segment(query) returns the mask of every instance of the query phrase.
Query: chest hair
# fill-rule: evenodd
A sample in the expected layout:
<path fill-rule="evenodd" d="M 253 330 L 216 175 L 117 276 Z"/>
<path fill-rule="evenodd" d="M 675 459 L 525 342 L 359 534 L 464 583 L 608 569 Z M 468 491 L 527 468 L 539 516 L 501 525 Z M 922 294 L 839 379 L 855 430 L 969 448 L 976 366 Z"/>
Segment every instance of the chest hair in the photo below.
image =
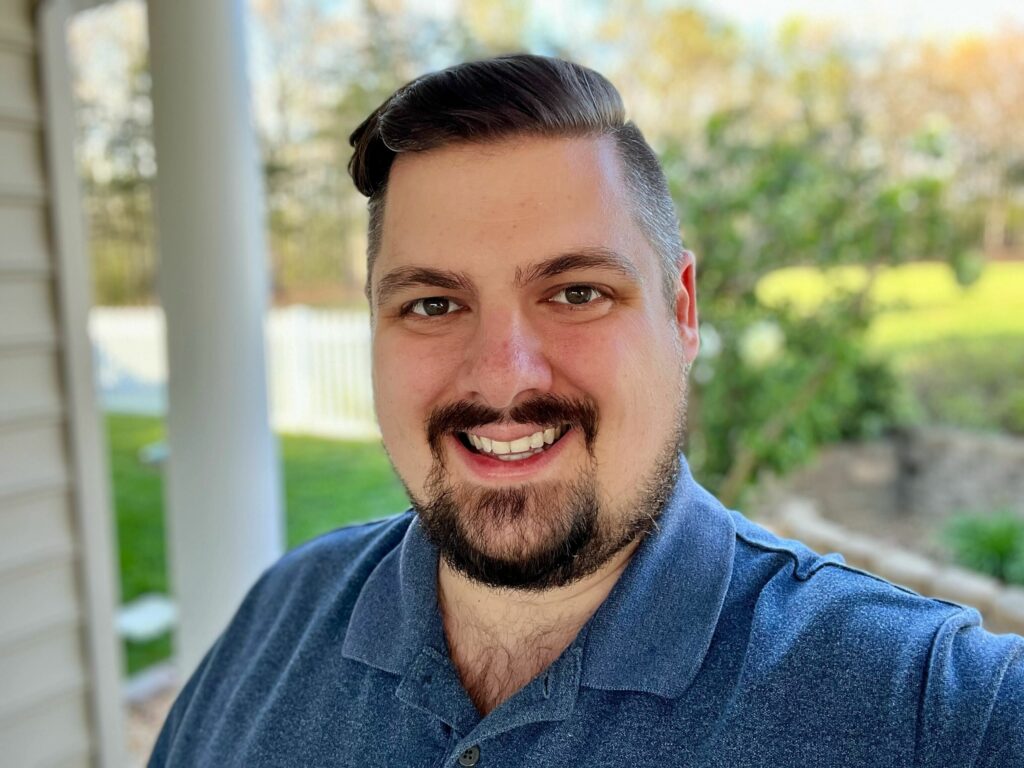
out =
<path fill-rule="evenodd" d="M 576 633 L 559 628 L 533 632 L 517 638 L 497 637 L 480 631 L 466 630 L 449 634 L 448 640 L 451 657 L 464 687 L 477 710 L 484 716 L 492 711 L 551 665 L 571 642 Z"/>

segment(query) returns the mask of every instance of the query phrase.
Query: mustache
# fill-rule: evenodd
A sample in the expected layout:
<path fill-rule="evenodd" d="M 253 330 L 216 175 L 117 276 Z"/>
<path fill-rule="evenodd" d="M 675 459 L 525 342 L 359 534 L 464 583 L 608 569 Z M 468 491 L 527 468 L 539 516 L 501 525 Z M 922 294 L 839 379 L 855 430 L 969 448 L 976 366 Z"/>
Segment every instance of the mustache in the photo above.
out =
<path fill-rule="evenodd" d="M 428 442 L 435 457 L 439 459 L 442 455 L 442 439 L 445 435 L 470 431 L 475 428 L 491 424 L 529 423 L 552 427 L 568 424 L 580 429 L 589 452 L 592 448 L 598 426 L 598 412 L 596 404 L 590 397 L 577 399 L 551 394 L 543 394 L 514 406 L 506 411 L 498 410 L 482 404 L 463 401 L 454 402 L 434 409 L 427 417 L 426 428 Z"/>

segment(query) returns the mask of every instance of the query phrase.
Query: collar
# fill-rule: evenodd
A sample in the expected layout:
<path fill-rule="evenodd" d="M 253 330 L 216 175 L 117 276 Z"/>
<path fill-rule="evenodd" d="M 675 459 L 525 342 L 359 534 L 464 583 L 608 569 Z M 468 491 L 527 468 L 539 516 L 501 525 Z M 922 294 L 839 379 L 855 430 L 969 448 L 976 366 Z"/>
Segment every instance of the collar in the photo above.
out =
<path fill-rule="evenodd" d="M 647 692 L 670 699 L 681 695 L 696 675 L 710 646 L 731 577 L 736 529 L 724 507 L 693 480 L 685 459 L 681 458 L 680 477 L 655 531 L 642 542 L 611 593 L 566 652 L 579 658 L 579 684 L 597 689 Z M 425 658 L 448 661 L 448 652 L 437 602 L 438 552 L 427 539 L 417 517 L 413 516 L 400 546 L 384 557 L 368 577 L 354 606 L 343 647 L 343 655 L 401 677 L 423 665 Z"/>
<path fill-rule="evenodd" d="M 672 699 L 681 695 L 697 675 L 711 644 L 731 578 L 735 545 L 735 525 L 725 508 L 693 479 L 686 460 L 681 457 L 680 475 L 672 495 L 658 523 L 658 529 L 642 542 L 617 584 L 591 620 L 583 661 L 582 684 L 597 689 L 645 692 Z"/>

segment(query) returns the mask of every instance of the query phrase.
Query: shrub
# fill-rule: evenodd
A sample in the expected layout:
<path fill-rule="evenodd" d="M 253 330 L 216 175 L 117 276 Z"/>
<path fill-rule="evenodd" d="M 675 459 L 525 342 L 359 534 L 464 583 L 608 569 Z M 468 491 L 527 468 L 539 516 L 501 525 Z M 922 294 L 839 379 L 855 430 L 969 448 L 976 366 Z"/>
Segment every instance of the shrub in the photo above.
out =
<path fill-rule="evenodd" d="M 1001 431 L 1024 435 L 1024 340 L 1017 338 L 980 338 L 952 340 L 922 348 L 911 354 L 903 368 L 923 420 L 967 428 Z"/>
<path fill-rule="evenodd" d="M 898 385 L 885 362 L 870 358 L 865 340 L 876 309 L 869 297 L 881 266 L 925 259 L 956 260 L 975 235 L 961 224 L 943 179 L 927 176 L 896 176 L 863 159 L 863 117 L 850 111 L 838 125 L 820 125 L 811 109 L 805 119 L 778 133 L 759 130 L 756 113 L 748 109 L 716 113 L 707 123 L 703 142 L 670 142 L 661 149 L 667 176 L 679 209 L 684 238 L 698 255 L 703 336 L 717 340 L 696 363 L 691 394 L 689 455 L 696 474 L 728 505 L 734 504 L 762 469 L 784 472 L 809 459 L 817 447 L 833 440 L 876 435 L 899 420 Z M 854 267 L 865 279 L 831 292 L 810 317 L 794 304 L 761 302 L 755 289 L 763 276 L 793 265 L 826 271 L 839 266 Z"/>
<path fill-rule="evenodd" d="M 1024 519 L 1009 511 L 1001 511 L 991 515 L 974 515 L 962 514 L 950 520 L 943 532 L 942 538 L 957 563 L 1009 583 L 1024 584 Z"/>

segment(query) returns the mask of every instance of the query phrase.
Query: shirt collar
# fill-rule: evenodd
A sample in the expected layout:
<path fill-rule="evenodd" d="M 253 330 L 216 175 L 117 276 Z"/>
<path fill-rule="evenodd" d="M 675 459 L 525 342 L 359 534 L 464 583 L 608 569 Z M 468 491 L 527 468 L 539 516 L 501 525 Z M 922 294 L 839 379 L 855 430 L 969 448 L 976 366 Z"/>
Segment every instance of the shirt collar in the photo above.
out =
<path fill-rule="evenodd" d="M 437 598 L 438 551 L 427 539 L 417 516 L 413 516 L 400 546 L 386 555 L 373 570 L 363 586 L 352 612 L 343 647 L 343 655 L 394 674 L 403 675 L 424 649 L 431 649 L 437 654 L 448 655 Z"/>
<path fill-rule="evenodd" d="M 686 460 L 681 458 L 680 477 L 655 531 L 642 542 L 616 586 L 582 632 L 583 650 L 581 684 L 597 689 L 642 691 L 669 698 L 680 696 L 698 672 L 710 645 L 731 577 L 735 539 L 734 523 L 721 505 L 692 479 Z M 382 559 L 366 581 L 352 612 L 342 654 L 393 674 L 404 675 L 426 648 L 446 658 L 447 649 L 437 602 L 437 549 L 428 541 L 417 517 L 413 517 L 401 546 Z"/>
<path fill-rule="evenodd" d="M 600 689 L 642 691 L 669 698 L 680 696 L 696 676 L 709 649 L 731 579 L 735 544 L 735 527 L 726 509 L 693 479 L 685 459 L 681 458 L 680 474 L 674 491 L 658 523 L 658 530 L 643 541 L 612 592 L 592 618 L 583 661 L 582 685 Z"/>

